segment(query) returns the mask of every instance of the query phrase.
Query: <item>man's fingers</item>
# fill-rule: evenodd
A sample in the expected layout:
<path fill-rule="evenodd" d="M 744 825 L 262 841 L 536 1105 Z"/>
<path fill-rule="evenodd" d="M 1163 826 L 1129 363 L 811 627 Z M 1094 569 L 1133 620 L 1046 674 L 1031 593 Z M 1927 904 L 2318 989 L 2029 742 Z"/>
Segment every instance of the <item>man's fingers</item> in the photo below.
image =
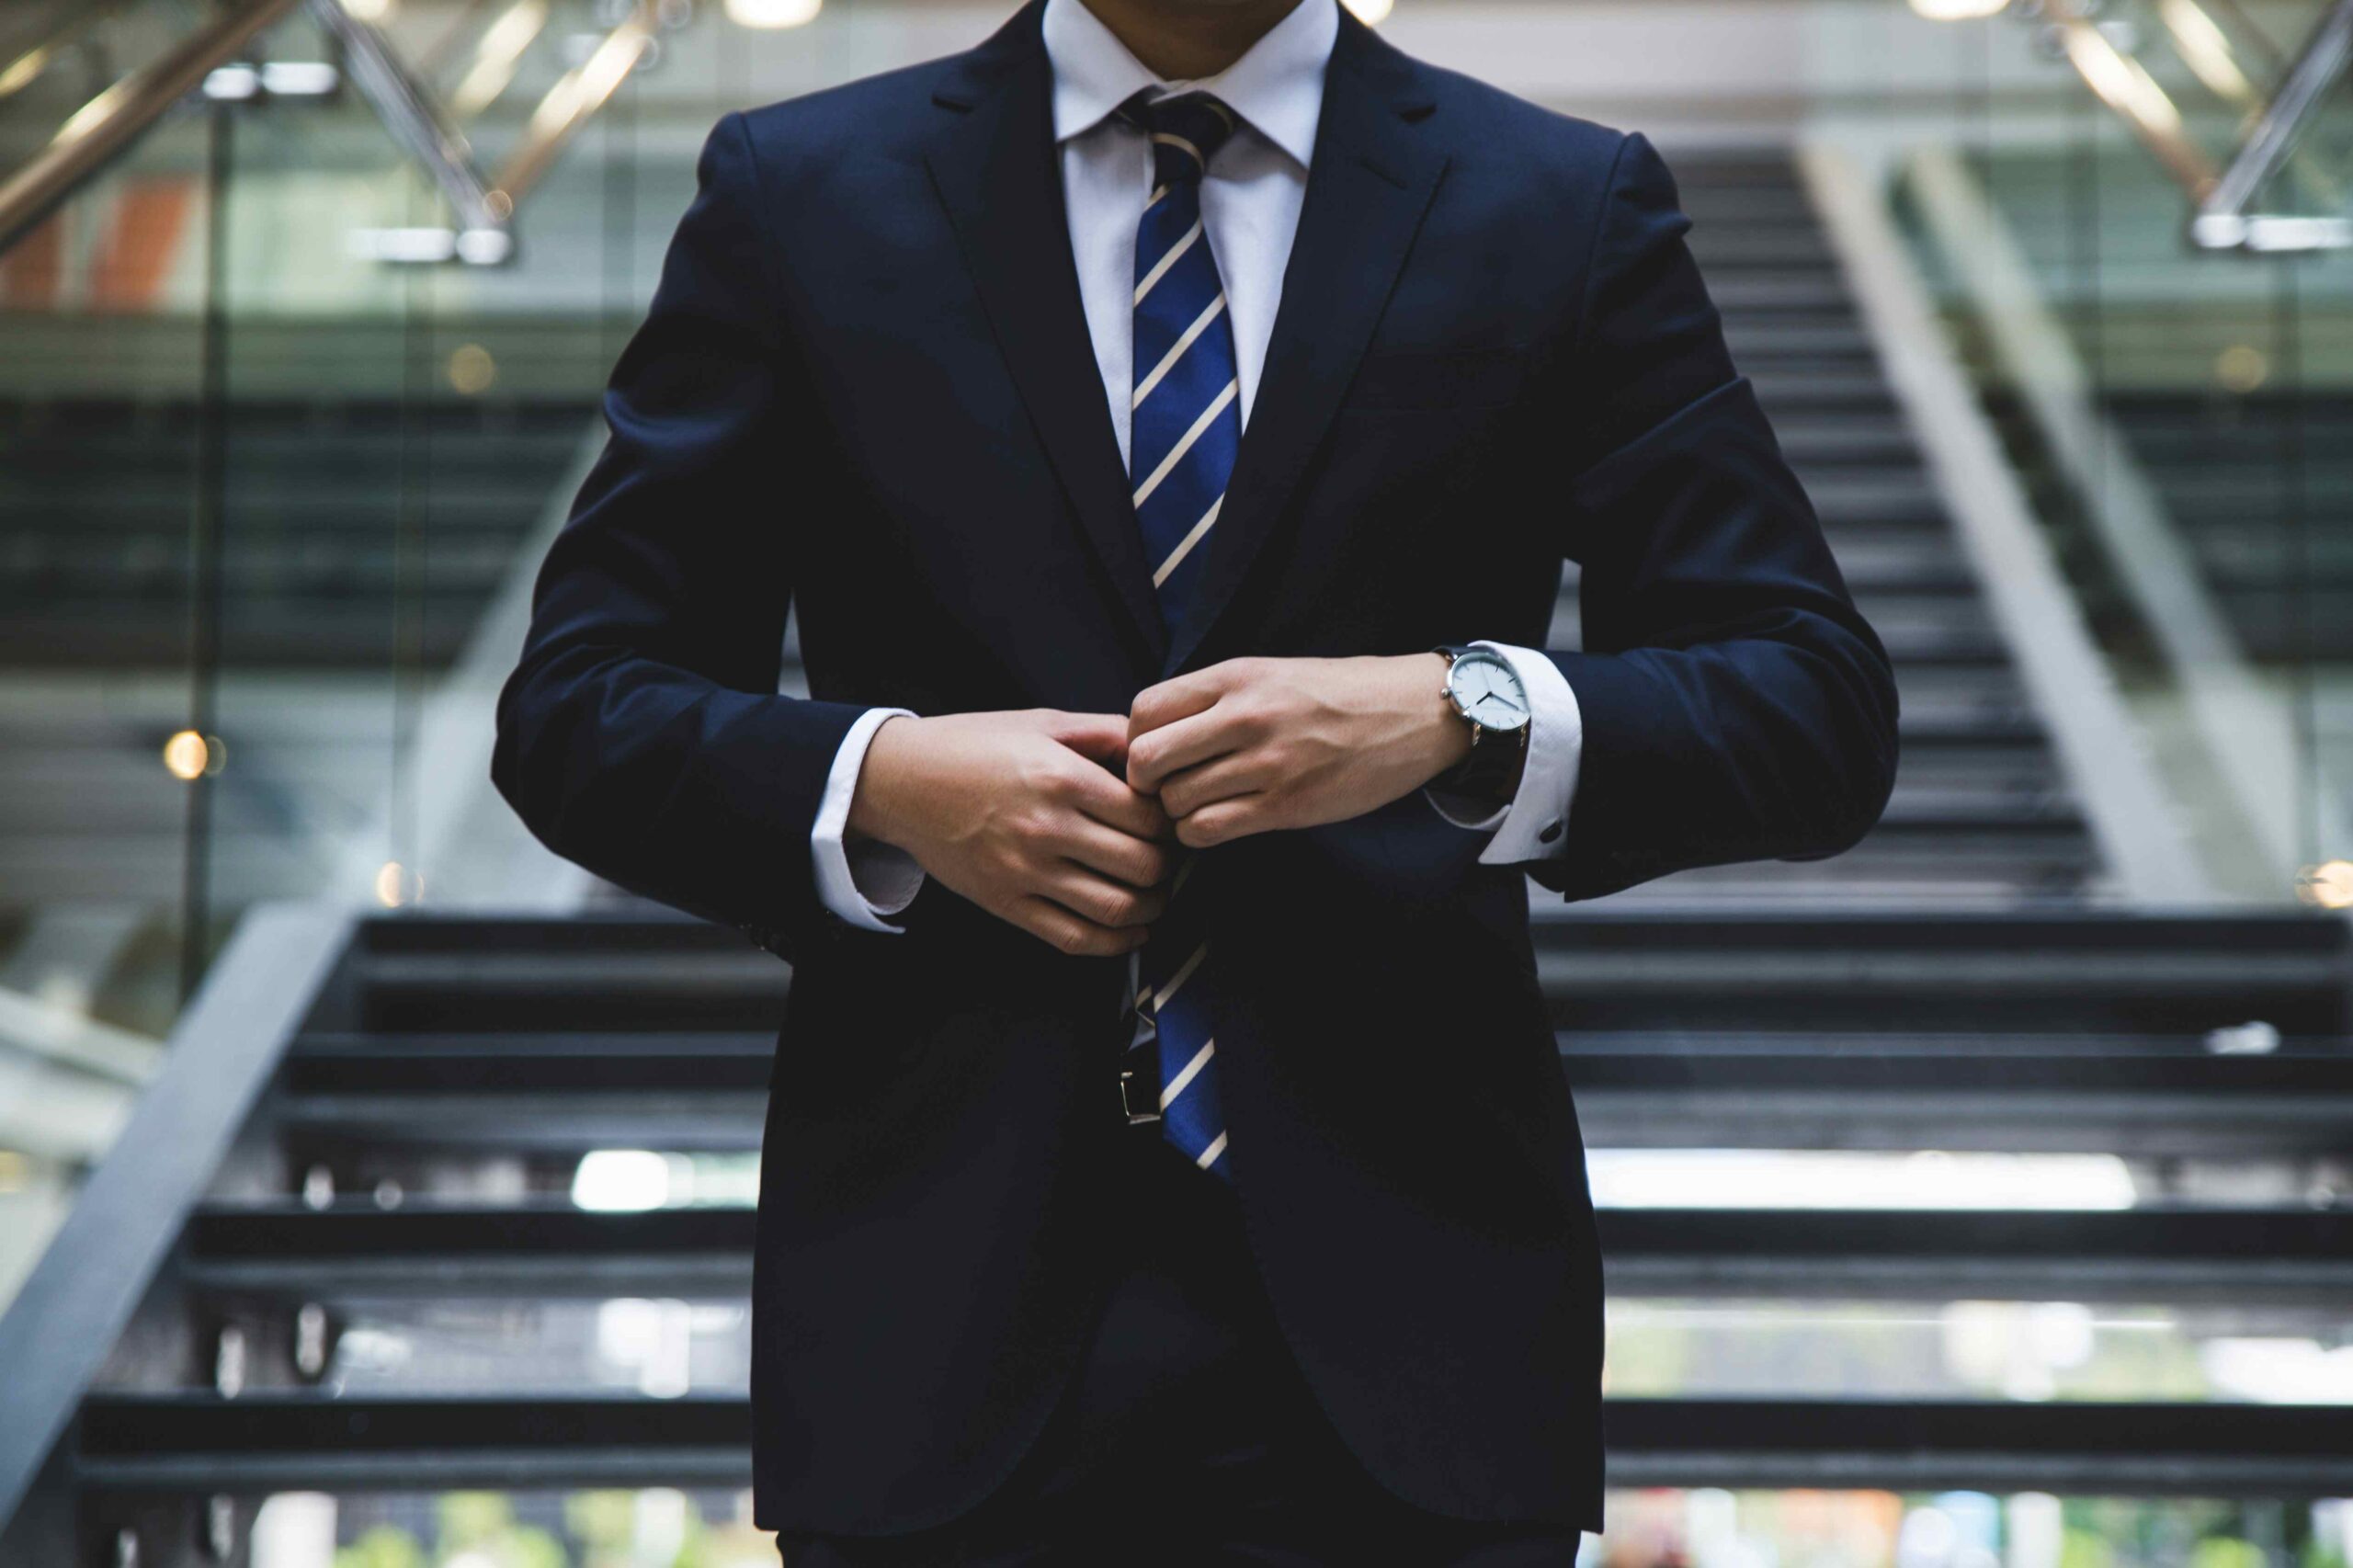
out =
<path fill-rule="evenodd" d="M 1138 888 L 1106 878 L 1075 862 L 1065 862 L 1060 869 L 1047 873 L 1035 889 L 1039 893 L 1092 925 L 1116 930 L 1146 926 L 1165 911 L 1167 894 L 1161 889 Z"/>
<path fill-rule="evenodd" d="M 1262 795 L 1242 795 L 1207 806 L 1177 822 L 1176 828 L 1180 842 L 1192 848 L 1203 848 L 1259 831 L 1272 824 L 1266 820 Z"/>
<path fill-rule="evenodd" d="M 1230 754 L 1177 772 L 1159 782 L 1158 796 L 1163 809 L 1178 823 L 1215 802 L 1264 790 L 1270 781 L 1272 770 L 1262 753 Z"/>
<path fill-rule="evenodd" d="M 1171 822 L 1160 803 L 1150 795 L 1139 793 L 1114 774 L 1097 769 L 1084 769 L 1070 779 L 1070 802 L 1090 818 L 1141 840 L 1165 840 L 1170 836 Z"/>
<path fill-rule="evenodd" d="M 1236 661 L 1228 661 L 1162 682 L 1139 693 L 1132 700 L 1127 723 L 1130 741 L 1211 707 L 1234 681 Z"/>
<path fill-rule="evenodd" d="M 1126 763 L 1126 780 L 1136 790 L 1156 791 L 1164 788 L 1172 775 L 1236 750 L 1245 743 L 1231 710 L 1213 706 L 1130 740 Z"/>
<path fill-rule="evenodd" d="M 1124 767 L 1129 724 L 1124 715 L 1044 711 L 1043 732 L 1054 740 L 1105 767 L 1117 769 Z"/>
<path fill-rule="evenodd" d="M 1006 912 L 1013 922 L 1063 952 L 1074 956 L 1113 956 L 1124 954 L 1142 946 L 1148 936 L 1146 927 L 1108 928 L 1084 919 L 1054 901 L 1037 895 L 1025 895 Z"/>
<path fill-rule="evenodd" d="M 1166 881 L 1175 868 L 1174 851 L 1163 844 L 1144 840 L 1090 820 L 1080 820 L 1058 846 L 1063 856 L 1115 881 L 1137 888 L 1154 887 Z"/>

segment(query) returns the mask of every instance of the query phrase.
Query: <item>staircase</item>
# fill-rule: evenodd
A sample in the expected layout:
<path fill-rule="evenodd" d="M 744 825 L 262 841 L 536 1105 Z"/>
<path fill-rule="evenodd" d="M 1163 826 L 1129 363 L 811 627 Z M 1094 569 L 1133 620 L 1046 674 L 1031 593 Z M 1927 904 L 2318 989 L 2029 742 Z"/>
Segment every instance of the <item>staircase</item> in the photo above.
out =
<path fill-rule="evenodd" d="M 301 991 L 267 1015 L 210 995 L 52 1256 L 0 1328 L 0 1364 L 47 1345 L 49 1376 L 85 1391 L 17 1543 L 72 1515 L 141 1536 L 142 1562 L 163 1562 L 222 1498 L 242 1530 L 260 1498 L 289 1490 L 343 1495 L 347 1528 L 449 1488 L 681 1487 L 722 1519 L 745 1483 L 752 1176 L 786 968 L 728 931 L 675 919 L 341 921 L 301 912 L 261 915 L 223 964 L 273 969 Z M 2143 1197 L 2131 1207 L 1910 1210 L 1859 1186 L 1851 1207 L 1610 1207 L 1601 1214 L 1614 1301 L 1887 1302 L 2086 1301 L 2313 1313 L 2353 1292 L 2353 1215 L 2294 1198 L 2211 1206 L 2166 1194 L 2179 1162 L 2252 1154 L 2321 1166 L 2353 1144 L 2353 1057 L 2345 1052 L 2347 927 L 2309 916 L 1736 915 L 1708 920 L 1581 908 L 1539 925 L 1540 965 L 1590 1145 L 1598 1154 L 1651 1148 L 2107 1152 L 2135 1175 Z M 1836 1387 L 1750 1366 L 1755 1389 L 1686 1389 L 1613 1399 L 1611 1474 L 1619 1484 L 2200 1491 L 2279 1496 L 2336 1487 L 2353 1464 L 2353 1426 L 2333 1409 L 2174 1399 L 2025 1404 L 1959 1384 L 1929 1354 L 1881 1357 Z M 91 1312 L 74 1260 L 152 1257 L 97 1338 L 65 1332 Z M 2206 1029 L 2265 1017 L 2287 1037 L 2268 1054 L 2214 1054 Z M 37 1462 L 54 1433 L 0 1433 L 0 1484 Z M 219 1152 L 175 1203 L 165 1165 L 191 1147 Z"/>
<path fill-rule="evenodd" d="M 1620 895 L 1628 901 L 1687 903 L 1893 901 L 1945 908 L 2075 900 L 2098 892 L 2103 870 L 2086 825 L 1926 471 L 1794 168 L 1785 157 L 1674 156 L 1670 159 L 1692 228 L 1688 241 L 1722 313 L 1734 362 L 1754 382 L 1784 450 L 1811 495 L 1851 592 L 1893 656 L 1899 686 L 1901 764 L 1893 797 L 1880 824 L 1854 850 L 1827 861 L 1754 864 L 1688 871 Z M 1574 566 L 1554 623 L 1553 643 L 1574 647 L 1578 633 Z"/>

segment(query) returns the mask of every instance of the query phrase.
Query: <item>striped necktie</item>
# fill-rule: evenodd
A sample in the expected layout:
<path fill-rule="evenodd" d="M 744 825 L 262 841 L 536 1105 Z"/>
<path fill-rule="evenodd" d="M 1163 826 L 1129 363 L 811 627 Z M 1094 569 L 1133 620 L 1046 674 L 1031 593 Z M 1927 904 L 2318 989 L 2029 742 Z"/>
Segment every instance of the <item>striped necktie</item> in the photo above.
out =
<path fill-rule="evenodd" d="M 1135 255 L 1131 458 L 1132 497 L 1164 621 L 1174 631 L 1193 611 L 1207 551 L 1238 448 L 1242 426 L 1236 355 L 1221 278 L 1203 226 L 1199 188 L 1209 160 L 1235 128 L 1233 113 L 1213 97 L 1195 91 L 1150 103 L 1131 98 L 1120 116 L 1147 132 L 1153 154 L 1154 187 L 1139 225 Z M 1215 986 L 1214 958 L 1184 895 L 1190 859 L 1178 868 L 1167 912 L 1139 955 L 1138 1012 L 1153 1024 L 1163 1137 L 1203 1168 L 1233 1180 L 1206 1006 Z"/>

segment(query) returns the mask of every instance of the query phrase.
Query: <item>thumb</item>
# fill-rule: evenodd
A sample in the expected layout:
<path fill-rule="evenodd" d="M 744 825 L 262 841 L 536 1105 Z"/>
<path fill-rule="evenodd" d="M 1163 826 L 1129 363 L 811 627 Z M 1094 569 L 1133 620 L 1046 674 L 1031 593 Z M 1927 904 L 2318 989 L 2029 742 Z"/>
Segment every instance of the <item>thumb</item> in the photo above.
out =
<path fill-rule="evenodd" d="M 1056 712 L 1049 714 L 1044 732 L 1051 738 L 1096 762 L 1117 772 L 1125 768 L 1129 722 L 1126 715 Z"/>

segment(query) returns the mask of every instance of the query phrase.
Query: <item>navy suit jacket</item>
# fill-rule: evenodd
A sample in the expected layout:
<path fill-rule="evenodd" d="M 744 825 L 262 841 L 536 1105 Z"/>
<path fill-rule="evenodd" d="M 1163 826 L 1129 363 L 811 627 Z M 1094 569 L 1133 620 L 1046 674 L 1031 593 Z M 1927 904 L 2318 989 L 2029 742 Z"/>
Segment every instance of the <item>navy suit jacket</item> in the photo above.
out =
<path fill-rule="evenodd" d="M 1060 192 L 1036 0 L 974 50 L 721 120 L 647 317 L 611 377 L 608 445 L 542 566 L 528 643 L 500 700 L 495 783 L 545 844 L 618 884 L 741 930 L 793 966 L 772 1078 L 756 1264 L 753 1385 L 757 1521 L 792 1530 L 897 1533 L 973 1506 L 1018 1460 L 1074 1369 L 1098 1291 L 1114 1111 L 1125 960 L 1065 957 L 930 881 L 893 936 L 858 930 L 824 910 L 813 887 L 809 832 L 837 744 L 861 709 L 1120 710 L 1158 678 L 1237 655 L 1404 653 L 1481 637 L 1541 647 L 1565 559 L 1582 564 L 1582 648 L 1554 651 L 1584 715 L 1582 771 L 1559 857 L 1526 866 L 1479 864 L 1486 835 L 1445 823 L 1418 792 L 1351 822 L 1239 839 L 1201 855 L 1188 896 L 1211 900 L 1226 993 L 1215 1021 L 1233 1165 L 1250 1244 L 1287 1337 L 1336 1426 L 1376 1477 L 1414 1504 L 1457 1516 L 1601 1525 L 1602 1277 L 1577 1123 L 1530 949 L 1528 880 L 1575 901 L 1707 863 L 1836 854 L 1876 822 L 1894 774 L 1896 699 L 1885 650 L 1856 608 L 1693 266 L 1673 179 L 1647 140 L 1548 111 L 1401 53 L 1344 12 L 1280 312 L 1191 625 L 1161 626 L 1081 306 Z M 787 605 L 798 603 L 809 699 L 778 694 Z"/>

